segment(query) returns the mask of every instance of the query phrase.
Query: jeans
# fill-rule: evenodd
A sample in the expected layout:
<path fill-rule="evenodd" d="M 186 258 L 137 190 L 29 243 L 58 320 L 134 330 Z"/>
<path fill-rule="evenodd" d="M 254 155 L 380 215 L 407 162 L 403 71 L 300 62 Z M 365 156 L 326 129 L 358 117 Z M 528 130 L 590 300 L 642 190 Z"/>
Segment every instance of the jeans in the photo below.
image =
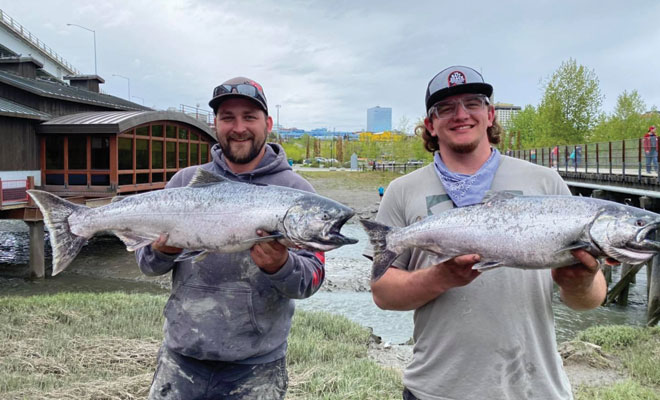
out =
<path fill-rule="evenodd" d="M 403 400 L 420 400 L 412 394 L 405 386 L 402 394 L 403 396 Z"/>
<path fill-rule="evenodd" d="M 149 394 L 148 400 L 194 400 L 213 399 L 236 400 L 280 400 L 284 398 L 288 384 L 285 358 L 263 364 L 240 364 L 229 362 L 202 360 L 187 357 L 169 350 L 163 345 L 159 352 L 158 363 Z"/>
<path fill-rule="evenodd" d="M 658 167 L 657 154 L 655 150 L 650 150 L 649 152 L 645 152 L 646 158 L 646 169 L 647 173 L 649 173 L 653 170 L 658 171 Z"/>

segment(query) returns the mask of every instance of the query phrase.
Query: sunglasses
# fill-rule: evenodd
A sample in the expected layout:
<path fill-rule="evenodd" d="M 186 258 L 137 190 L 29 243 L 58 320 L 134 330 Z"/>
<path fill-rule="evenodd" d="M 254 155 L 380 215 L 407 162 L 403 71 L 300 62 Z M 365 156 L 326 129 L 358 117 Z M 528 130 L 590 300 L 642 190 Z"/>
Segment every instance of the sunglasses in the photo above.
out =
<path fill-rule="evenodd" d="M 447 119 L 451 118 L 455 115 L 458 105 L 462 106 L 466 113 L 471 114 L 477 113 L 483 109 L 485 105 L 490 104 L 488 97 L 481 95 L 475 95 L 473 96 L 468 96 L 452 101 L 442 101 L 435 104 L 429 109 L 428 116 L 430 117 L 434 115 L 439 119 Z"/>
<path fill-rule="evenodd" d="M 241 94 L 249 96 L 262 99 L 261 95 L 256 87 L 249 84 L 223 84 L 218 86 L 214 89 L 213 96 L 214 97 L 225 94 Z"/>

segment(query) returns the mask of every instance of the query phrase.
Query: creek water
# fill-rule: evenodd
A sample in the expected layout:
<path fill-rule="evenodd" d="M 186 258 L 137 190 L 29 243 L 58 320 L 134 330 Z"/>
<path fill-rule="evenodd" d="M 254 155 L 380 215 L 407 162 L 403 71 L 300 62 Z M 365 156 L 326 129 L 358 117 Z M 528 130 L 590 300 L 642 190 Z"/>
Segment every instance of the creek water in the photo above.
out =
<path fill-rule="evenodd" d="M 128 292 L 167 293 L 166 279 L 155 280 L 142 275 L 138 269 L 133 254 L 127 252 L 122 244 L 114 237 L 97 237 L 91 240 L 67 270 L 53 278 L 41 280 L 24 279 L 29 255 L 29 239 L 26 225 L 21 222 L 0 221 L 0 295 L 26 295 L 52 293 L 65 291 L 88 292 L 121 291 Z M 297 308 L 305 310 L 322 311 L 343 315 L 364 326 L 371 327 L 374 333 L 385 341 L 397 344 L 408 341 L 412 334 L 413 323 L 412 312 L 384 311 L 375 306 L 365 284 L 359 284 L 357 291 L 345 282 L 355 281 L 367 282 L 370 262 L 362 256 L 363 247 L 368 240 L 364 231 L 357 224 L 347 224 L 342 232 L 348 236 L 358 238 L 360 243 L 354 246 L 347 246 L 327 253 L 326 265 L 328 282 L 341 282 L 330 291 L 324 289 L 307 299 L 296 301 Z M 576 312 L 562 305 L 556 292 L 553 301 L 557 338 L 559 342 L 572 339 L 578 331 L 597 325 L 619 324 L 630 325 L 644 325 L 646 321 L 646 272 L 643 268 L 637 276 L 637 283 L 631 286 L 628 307 L 614 305 L 584 312 Z M 50 246 L 46 244 L 46 264 L 50 266 Z M 614 270 L 614 282 L 618 280 L 618 269 Z"/>

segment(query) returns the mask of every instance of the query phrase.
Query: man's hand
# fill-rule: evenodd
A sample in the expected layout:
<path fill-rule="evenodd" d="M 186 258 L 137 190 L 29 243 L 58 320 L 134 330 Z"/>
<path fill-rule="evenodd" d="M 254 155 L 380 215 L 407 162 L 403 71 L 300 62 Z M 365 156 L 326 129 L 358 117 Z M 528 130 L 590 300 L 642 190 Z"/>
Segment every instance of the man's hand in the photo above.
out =
<path fill-rule="evenodd" d="M 432 267 L 434 271 L 433 275 L 433 283 L 436 283 L 443 292 L 452 288 L 467 285 L 479 276 L 480 272 L 471 268 L 481 259 L 479 255 L 475 254 L 468 254 L 455 257 L 442 263 L 437 264 Z"/>
<path fill-rule="evenodd" d="M 476 254 L 458 256 L 447 261 L 430 267 L 417 270 L 410 272 L 393 267 L 389 268 L 379 280 L 371 283 L 372 295 L 377 306 L 383 309 L 394 310 L 414 310 L 433 300 L 448 290 L 453 288 L 467 285 L 479 276 L 480 272 L 472 269 L 473 265 L 481 260 L 480 256 Z"/>
<path fill-rule="evenodd" d="M 179 254 L 184 250 L 176 247 L 167 246 L 166 243 L 169 237 L 169 234 L 161 234 L 158 239 L 151 244 L 152 249 L 166 254 L 171 255 Z"/>
<path fill-rule="evenodd" d="M 562 300 L 570 307 L 577 310 L 594 308 L 600 305 L 603 301 L 607 293 L 607 285 L 603 275 L 600 271 L 600 264 L 597 259 L 584 250 L 573 250 L 572 254 L 581 263 L 565 267 L 553 269 L 552 274 L 553 280 L 560 286 Z"/>
<path fill-rule="evenodd" d="M 250 250 L 250 254 L 256 265 L 269 274 L 273 274 L 280 270 L 288 259 L 289 255 L 287 247 L 274 240 L 266 242 L 261 242 L 253 246 Z M 268 236 L 269 234 L 261 230 L 257 230 L 257 235 L 262 237 L 264 236 Z"/>

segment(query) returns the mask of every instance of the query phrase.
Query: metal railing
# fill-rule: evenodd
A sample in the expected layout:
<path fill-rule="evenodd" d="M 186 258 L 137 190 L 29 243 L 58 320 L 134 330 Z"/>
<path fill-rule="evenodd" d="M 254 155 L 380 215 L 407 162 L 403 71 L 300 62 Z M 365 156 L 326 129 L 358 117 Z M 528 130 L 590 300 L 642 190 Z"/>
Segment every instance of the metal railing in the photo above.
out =
<path fill-rule="evenodd" d="M 27 202 L 29 201 L 27 190 L 31 189 L 30 179 L 12 180 L 4 180 L 0 179 L 0 207 L 7 204 L 11 204 Z"/>
<path fill-rule="evenodd" d="M 416 163 L 412 164 L 410 163 L 378 162 L 370 163 L 368 165 L 362 164 L 360 167 L 362 171 L 367 171 L 371 170 L 376 171 L 384 171 L 397 172 L 405 174 L 406 173 L 417 169 L 427 164 L 424 163 Z"/>
<path fill-rule="evenodd" d="M 0 9 L 0 22 L 18 35 L 26 40 L 49 56 L 52 59 L 68 70 L 72 75 L 80 75 L 79 71 L 63 58 L 48 46 L 17 22 L 10 16 Z"/>
<path fill-rule="evenodd" d="M 520 150 L 508 150 L 506 154 L 538 164 L 558 169 L 559 171 L 608 175 L 628 176 L 647 177 L 658 177 L 659 154 L 657 150 L 657 138 L 655 151 L 651 150 L 648 154 L 644 148 L 643 139 L 639 139 L 628 139 L 618 141 L 555 146 Z"/>
<path fill-rule="evenodd" d="M 214 116 L 212 112 L 196 107 L 180 104 L 180 112 L 192 117 L 200 121 L 203 121 L 212 126 L 214 122 Z"/>

